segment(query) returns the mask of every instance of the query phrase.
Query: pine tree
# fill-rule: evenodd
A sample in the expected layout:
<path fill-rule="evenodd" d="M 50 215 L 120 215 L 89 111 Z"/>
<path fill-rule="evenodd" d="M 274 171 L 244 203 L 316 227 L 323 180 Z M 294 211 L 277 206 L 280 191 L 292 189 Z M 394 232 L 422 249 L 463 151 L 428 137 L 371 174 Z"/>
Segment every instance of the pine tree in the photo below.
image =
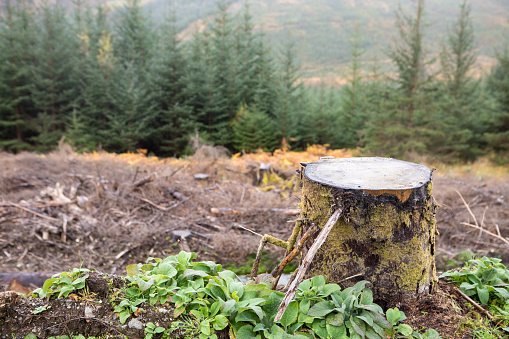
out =
<path fill-rule="evenodd" d="M 364 53 L 360 48 L 360 36 L 358 25 L 355 29 L 355 35 L 351 41 L 351 55 L 352 59 L 350 69 L 350 73 L 347 85 L 343 86 L 341 93 L 342 102 L 340 114 L 338 118 L 338 130 L 336 143 L 342 148 L 355 148 L 359 143 L 359 135 L 367 116 L 366 102 L 363 99 L 363 84 L 361 64 L 361 59 Z"/>
<path fill-rule="evenodd" d="M 233 125 L 234 140 L 236 151 L 255 152 L 260 149 L 267 151 L 273 151 L 278 144 L 278 140 L 276 137 L 276 128 L 270 118 L 264 113 L 259 111 L 255 108 L 248 108 L 247 106 L 243 106 L 237 113 L 237 120 Z"/>
<path fill-rule="evenodd" d="M 480 151 L 482 136 L 485 126 L 484 113 L 487 108 L 481 95 L 480 81 L 472 78 L 470 74 L 476 60 L 474 32 L 470 11 L 470 5 L 464 0 L 460 7 L 460 13 L 455 23 L 448 32 L 447 45 L 443 45 L 440 58 L 444 80 L 445 91 L 442 91 L 443 95 L 440 99 L 442 105 L 437 109 L 433 120 L 437 128 L 444 133 L 439 142 L 433 140 L 428 147 L 429 151 L 445 155 L 450 159 L 474 160 Z"/>
<path fill-rule="evenodd" d="M 42 8 L 37 26 L 35 52 L 37 56 L 35 66 L 33 70 L 33 84 L 32 93 L 38 115 L 39 135 L 33 138 L 39 145 L 40 150 L 46 151 L 57 145 L 58 140 L 63 134 L 65 125 L 70 118 L 73 110 L 73 102 L 76 96 L 76 85 L 73 72 L 77 57 L 76 53 L 78 44 L 76 37 L 71 34 L 72 30 L 65 16 L 64 10 L 59 6 L 46 5 Z"/>
<path fill-rule="evenodd" d="M 117 108 L 114 104 L 115 93 L 114 82 L 118 79 L 119 67 L 115 57 L 113 47 L 112 34 L 108 29 L 106 23 L 107 16 L 103 7 L 98 7 L 95 17 L 88 34 L 82 36 L 82 49 L 85 53 L 85 58 L 81 76 L 79 101 L 73 114 L 69 129 L 73 131 L 69 136 L 72 143 L 78 148 L 88 150 L 96 149 L 101 144 L 108 144 L 109 136 L 109 118 Z M 80 140 L 74 140 L 75 135 Z"/>
<path fill-rule="evenodd" d="M 115 50 L 121 64 L 127 67 L 138 67 L 140 72 L 144 71 L 148 65 L 148 61 L 151 60 L 153 50 L 152 50 L 154 42 L 152 38 L 154 34 L 148 26 L 149 19 L 144 15 L 140 0 L 128 0 L 120 12 L 118 22 L 116 29 Z"/>
<path fill-rule="evenodd" d="M 3 53 L 0 53 L 0 147 L 11 150 L 26 149 L 30 147 L 28 143 L 26 121 L 30 119 L 30 114 L 32 102 L 30 94 L 31 76 L 31 65 L 33 58 L 31 46 L 32 40 L 30 25 L 32 18 L 28 9 L 29 4 L 25 1 L 16 3 L 11 0 L 7 0 L 0 8 L 0 49 Z"/>
<path fill-rule="evenodd" d="M 495 98 L 497 106 L 493 109 L 488 121 L 489 123 L 485 138 L 488 144 L 489 148 L 495 152 L 495 156 L 494 160 L 499 163 L 507 164 L 509 161 L 509 48 L 506 46 L 505 50 L 497 53 L 497 58 L 498 64 L 493 68 L 492 72 L 488 78 L 487 85 L 487 89 L 491 95 Z"/>
<path fill-rule="evenodd" d="M 162 35 L 160 40 L 157 54 L 150 69 L 152 81 L 150 85 L 151 99 L 155 105 L 146 126 L 149 132 L 142 142 L 142 147 L 159 155 L 166 155 L 175 156 L 183 153 L 188 143 L 189 136 L 195 128 L 194 118 L 192 114 L 192 108 L 188 105 L 189 100 L 186 80 L 187 64 L 184 53 L 177 35 L 175 14 L 171 13 L 162 28 Z"/>
<path fill-rule="evenodd" d="M 421 153 L 426 151 L 426 141 L 434 138 L 435 129 L 429 127 L 428 124 L 433 121 L 431 116 L 435 103 L 433 96 L 437 93 L 433 75 L 428 74 L 427 69 L 433 61 L 427 59 L 423 44 L 424 14 L 424 0 L 418 0 L 415 17 L 411 17 L 405 14 L 400 7 L 396 15 L 396 24 L 399 34 L 388 54 L 391 58 L 398 72 L 398 76 L 394 84 L 395 90 L 385 91 L 383 95 L 378 98 L 380 111 L 370 119 L 365 138 L 367 150 L 371 153 L 394 157 L 403 157 L 412 153 Z"/>
<path fill-rule="evenodd" d="M 298 139 L 296 127 L 302 118 L 302 112 L 300 102 L 303 86 L 298 81 L 300 67 L 297 62 L 295 51 L 295 43 L 290 41 L 284 45 L 277 73 L 277 82 L 275 90 L 276 96 L 275 108 L 273 112 L 274 120 L 279 127 L 279 131 L 278 135 L 280 139 L 280 144 L 283 149 L 289 146 L 288 143 L 292 137 Z"/>

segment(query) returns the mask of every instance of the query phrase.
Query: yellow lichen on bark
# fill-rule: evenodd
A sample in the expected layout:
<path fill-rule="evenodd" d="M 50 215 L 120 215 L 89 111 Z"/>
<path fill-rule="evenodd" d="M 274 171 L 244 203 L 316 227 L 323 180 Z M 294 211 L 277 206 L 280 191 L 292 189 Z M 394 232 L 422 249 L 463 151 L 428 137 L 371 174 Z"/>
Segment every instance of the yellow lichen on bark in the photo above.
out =
<path fill-rule="evenodd" d="M 405 203 L 378 196 L 371 196 L 366 192 L 346 192 L 304 179 L 301 206 L 301 215 L 304 225 L 316 224 L 322 228 L 335 209 L 335 204 L 347 206 L 344 217 L 337 222 L 325 242 L 317 253 L 306 276 L 324 275 L 328 282 L 340 282 L 351 276 L 361 274 L 360 279 L 371 281 L 376 296 L 381 299 L 389 299 L 395 296 L 429 293 L 437 283 L 434 261 L 434 245 L 436 229 L 433 200 L 430 194 L 431 182 L 423 190 L 424 194 L 418 200 L 415 195 L 413 199 L 417 205 L 413 206 L 411 200 Z M 346 281 L 346 285 L 355 281 Z"/>

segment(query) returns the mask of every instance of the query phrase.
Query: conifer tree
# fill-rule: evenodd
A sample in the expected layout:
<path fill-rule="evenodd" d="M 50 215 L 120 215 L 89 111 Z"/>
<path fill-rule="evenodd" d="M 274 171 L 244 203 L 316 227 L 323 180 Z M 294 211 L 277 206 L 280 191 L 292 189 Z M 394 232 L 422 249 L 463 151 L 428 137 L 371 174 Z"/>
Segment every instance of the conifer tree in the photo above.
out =
<path fill-rule="evenodd" d="M 151 76 L 150 90 L 151 94 L 151 100 L 154 105 L 147 126 L 149 132 L 142 142 L 142 147 L 159 155 L 166 155 L 175 156 L 183 153 L 188 143 L 188 137 L 196 127 L 192 113 L 192 108 L 188 105 L 189 101 L 186 77 L 188 68 L 184 53 L 177 35 L 175 14 L 172 12 L 162 27 L 162 34 L 158 46 L 158 51 L 150 68 Z"/>
<path fill-rule="evenodd" d="M 12 0 L 8 0 L 0 6 L 0 62 L 0 148 L 12 150 L 28 149 L 26 120 L 30 119 L 30 113 L 32 102 L 30 94 L 31 84 L 31 65 L 33 58 L 31 45 L 33 41 L 30 26 L 31 16 L 28 9 L 29 1 L 16 2 Z"/>
<path fill-rule="evenodd" d="M 275 107 L 273 113 L 275 121 L 279 128 L 279 134 L 281 148 L 286 148 L 291 138 L 297 138 L 296 131 L 296 127 L 302 118 L 302 114 L 300 102 L 303 86 L 298 81 L 300 67 L 297 62 L 295 51 L 295 43 L 290 41 L 284 45 L 282 52 L 277 73 L 277 82 L 275 90 L 276 96 Z"/>
<path fill-rule="evenodd" d="M 366 103 L 363 99 L 361 59 L 364 53 L 360 48 L 360 36 L 358 25 L 355 29 L 355 35 L 351 41 L 351 55 L 352 59 L 350 67 L 350 73 L 348 79 L 348 84 L 342 88 L 341 95 L 342 98 L 340 114 L 338 118 L 338 123 L 337 144 L 342 148 L 353 148 L 358 146 L 359 138 L 359 133 L 363 127 L 363 123 L 367 120 L 366 111 Z"/>
<path fill-rule="evenodd" d="M 33 138 L 39 145 L 40 150 L 46 151 L 55 146 L 63 133 L 66 122 L 70 119 L 76 94 L 76 85 L 73 73 L 77 57 L 76 53 L 78 44 L 77 39 L 73 34 L 62 7 L 49 5 L 45 5 L 42 9 L 37 24 L 35 52 L 37 56 L 33 72 L 33 84 L 32 93 L 38 115 L 39 135 Z"/>
<path fill-rule="evenodd" d="M 503 51 L 497 53 L 497 58 L 498 64 L 493 68 L 492 72 L 488 78 L 487 85 L 488 91 L 492 94 L 496 101 L 497 107 L 490 112 L 492 112 L 489 118 L 487 131 L 485 138 L 490 149 L 495 151 L 495 161 L 505 164 L 509 162 L 509 49 L 507 45 Z"/>
<path fill-rule="evenodd" d="M 428 127 L 428 123 L 432 121 L 431 113 L 435 104 L 432 96 L 436 93 L 433 75 L 428 74 L 427 69 L 433 61 L 426 58 L 423 41 L 424 19 L 424 0 L 418 0 L 414 17 L 406 15 L 400 7 L 396 15 L 396 25 L 399 33 L 388 54 L 396 67 L 398 74 L 394 84 L 397 90 L 385 93 L 386 97 L 380 97 L 384 104 L 378 106 L 384 109 L 371 117 L 369 126 L 366 130 L 365 140 L 368 151 L 375 154 L 396 157 L 404 157 L 408 154 L 416 152 L 420 153 L 426 151 L 426 141 L 434 137 L 434 129 Z"/>
<path fill-rule="evenodd" d="M 119 67 L 114 52 L 112 35 L 107 26 L 107 14 L 105 8 L 100 6 L 96 10 L 96 14 L 87 34 L 81 35 L 82 48 L 85 59 L 81 75 L 79 102 L 76 109 L 73 113 L 71 123 L 68 127 L 70 130 L 69 137 L 76 147 L 87 150 L 92 150 L 103 144 L 109 144 L 103 140 L 109 140 L 109 118 L 116 109 L 114 102 L 115 95 L 114 88 L 114 82 L 118 79 Z"/>
<path fill-rule="evenodd" d="M 470 4 L 464 0 L 460 7 L 460 13 L 456 21 L 449 31 L 447 38 L 447 44 L 442 46 L 440 58 L 445 89 L 440 99 L 441 104 L 434 117 L 434 125 L 443 133 L 443 137 L 435 138 L 440 140 L 431 141 L 427 150 L 445 155 L 450 158 L 466 160 L 474 160 L 480 151 L 482 136 L 485 126 L 484 112 L 487 108 L 485 103 L 481 96 L 480 80 L 473 79 L 470 74 L 476 60 L 474 32 L 470 11 Z"/>
<path fill-rule="evenodd" d="M 278 140 L 276 137 L 276 128 L 270 118 L 265 113 L 258 111 L 255 107 L 249 108 L 246 106 L 242 106 L 237 114 L 237 119 L 233 125 L 234 140 L 236 151 L 255 152 L 260 149 L 267 151 L 273 151 L 278 144 Z"/>

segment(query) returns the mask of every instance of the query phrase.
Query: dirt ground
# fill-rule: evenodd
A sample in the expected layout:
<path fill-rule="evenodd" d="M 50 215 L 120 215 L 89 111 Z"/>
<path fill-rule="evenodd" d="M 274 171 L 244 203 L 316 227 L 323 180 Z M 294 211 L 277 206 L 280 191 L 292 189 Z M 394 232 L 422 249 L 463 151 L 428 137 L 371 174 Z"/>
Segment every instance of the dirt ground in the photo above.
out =
<path fill-rule="evenodd" d="M 199 260 L 211 260 L 226 265 L 245 266 L 258 248 L 259 236 L 250 232 L 246 228 L 260 234 L 267 233 L 282 239 L 289 238 L 300 199 L 300 191 L 295 174 L 299 161 L 313 161 L 324 155 L 351 156 L 349 152 L 341 151 L 331 152 L 317 146 L 305 153 L 281 152 L 273 156 L 262 154 L 228 157 L 222 149 L 203 146 L 190 158 L 181 160 L 146 157 L 143 153 L 116 155 L 102 153 L 79 155 L 64 147 L 59 152 L 43 156 L 29 153 L 14 155 L 0 153 L 0 273 L 15 272 L 58 272 L 81 266 L 112 274 L 124 275 L 126 265 L 145 261 L 149 257 L 166 257 L 183 249 L 197 252 Z M 505 264 L 509 264 L 509 246 L 504 238 L 509 237 L 509 168 L 493 167 L 481 162 L 473 165 L 450 167 L 438 165 L 433 175 L 433 194 L 439 206 L 436 217 L 440 235 L 437 239 L 437 266 L 439 271 L 454 267 L 468 259 L 469 253 L 502 257 Z M 414 311 L 429 314 L 421 323 L 423 327 L 434 326 L 431 316 L 435 313 L 437 321 L 448 321 L 443 312 L 452 312 L 448 302 L 438 294 L 427 301 L 420 302 L 404 311 L 410 314 Z M 283 251 L 269 244 L 269 257 L 275 260 L 283 255 Z M 270 164 L 271 171 L 263 173 L 264 164 Z M 218 208 L 228 208 L 236 211 L 222 211 Z M 482 230 L 464 224 L 478 225 Z M 463 336 L 451 334 L 450 338 Z"/>

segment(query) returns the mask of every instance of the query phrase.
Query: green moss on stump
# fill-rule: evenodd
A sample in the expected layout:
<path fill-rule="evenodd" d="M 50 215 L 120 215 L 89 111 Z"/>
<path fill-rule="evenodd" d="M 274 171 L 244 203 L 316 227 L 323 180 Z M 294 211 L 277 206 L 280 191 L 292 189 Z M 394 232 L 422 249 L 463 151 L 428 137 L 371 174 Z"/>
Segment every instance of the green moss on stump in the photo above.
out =
<path fill-rule="evenodd" d="M 343 190 L 316 183 L 304 178 L 301 205 L 301 219 L 304 219 L 304 230 L 312 224 L 323 227 L 338 205 L 345 209 L 344 216 L 337 222 L 323 245 L 318 251 L 308 271 L 306 276 L 324 275 L 328 282 L 339 283 L 346 287 L 352 285 L 359 280 L 365 279 L 372 282 L 375 298 L 388 301 L 421 294 L 427 294 L 435 288 L 437 281 L 434 258 L 435 247 L 436 224 L 434 214 L 435 208 L 431 194 L 431 182 L 413 190 L 409 199 L 402 203 L 395 195 L 389 194 L 373 195 L 361 190 Z M 359 273 L 360 276 L 350 279 L 346 279 Z"/>

